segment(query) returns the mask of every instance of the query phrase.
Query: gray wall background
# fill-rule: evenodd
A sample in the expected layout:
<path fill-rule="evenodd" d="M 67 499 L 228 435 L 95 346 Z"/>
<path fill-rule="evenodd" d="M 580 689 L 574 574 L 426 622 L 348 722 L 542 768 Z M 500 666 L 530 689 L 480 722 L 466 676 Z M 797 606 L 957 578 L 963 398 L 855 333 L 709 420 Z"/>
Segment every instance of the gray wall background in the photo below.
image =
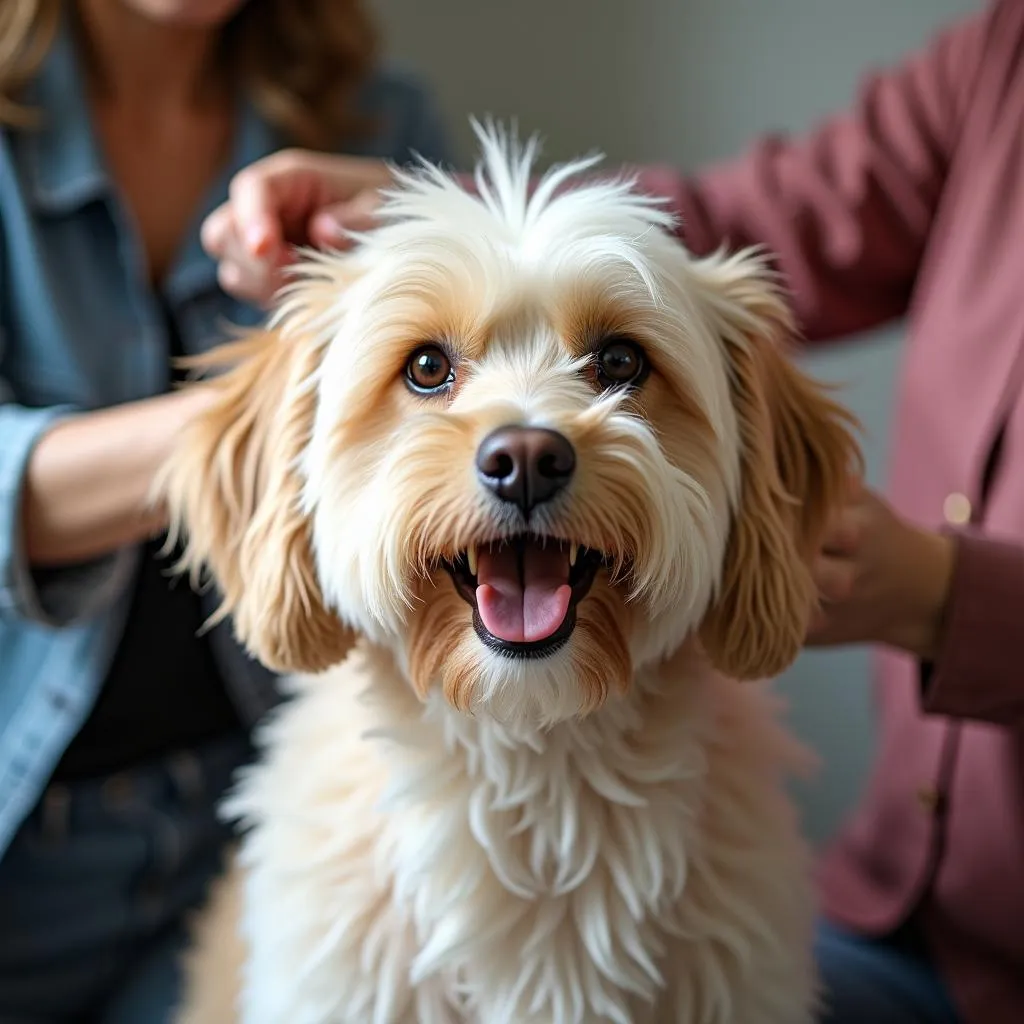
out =
<path fill-rule="evenodd" d="M 921 44 L 943 22 L 979 8 L 979 0 L 599 0 L 376 0 L 392 55 L 421 73 L 435 89 L 464 161 L 473 157 L 468 115 L 516 119 L 523 134 L 542 133 L 545 158 L 563 159 L 600 149 L 614 162 L 670 162 L 686 170 L 738 152 L 760 131 L 800 131 L 851 100 L 859 77 L 870 67 L 888 63 Z M 819 750 L 823 762 L 816 778 L 799 790 L 808 834 L 817 842 L 827 837 L 857 795 L 873 746 L 866 651 L 807 652 L 782 681 L 795 729 Z M 884 475 L 893 379 L 898 370 L 899 326 L 806 357 L 812 372 L 843 385 L 845 398 L 866 425 L 869 477 L 877 484 Z"/>

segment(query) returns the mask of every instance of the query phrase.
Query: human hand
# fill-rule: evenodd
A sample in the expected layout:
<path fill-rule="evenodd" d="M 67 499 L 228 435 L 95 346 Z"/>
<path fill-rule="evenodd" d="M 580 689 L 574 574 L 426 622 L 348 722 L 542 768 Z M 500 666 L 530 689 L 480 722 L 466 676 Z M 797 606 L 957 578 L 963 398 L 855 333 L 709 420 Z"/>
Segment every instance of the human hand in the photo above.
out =
<path fill-rule="evenodd" d="M 202 226 L 201 241 L 207 252 L 218 261 L 218 278 L 225 291 L 245 300 L 265 305 L 283 283 L 283 270 L 294 260 L 294 246 L 345 248 L 348 243 L 346 232 L 371 227 L 379 199 L 379 190 L 391 183 L 391 171 L 384 161 L 287 149 L 259 160 L 237 174 L 231 182 L 228 201 L 211 213 Z"/>
<path fill-rule="evenodd" d="M 813 572 L 822 602 L 808 631 L 807 644 L 813 646 L 865 643 L 878 643 L 904 650 L 925 661 L 937 657 L 943 613 L 948 597 L 954 557 L 954 541 L 947 536 L 915 527 L 898 516 L 883 499 L 865 487 L 857 486 L 847 503 L 832 518 Z"/>

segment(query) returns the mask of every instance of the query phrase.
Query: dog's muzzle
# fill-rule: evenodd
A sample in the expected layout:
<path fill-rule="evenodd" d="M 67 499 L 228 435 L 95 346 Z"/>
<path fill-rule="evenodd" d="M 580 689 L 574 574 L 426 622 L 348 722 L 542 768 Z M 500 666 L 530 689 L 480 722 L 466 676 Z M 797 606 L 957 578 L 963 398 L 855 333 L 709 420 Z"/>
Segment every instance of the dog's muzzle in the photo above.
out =
<path fill-rule="evenodd" d="M 474 609 L 474 627 L 481 641 L 497 653 L 510 657 L 540 658 L 552 655 L 569 639 L 575 627 L 577 606 L 589 591 L 598 570 L 607 564 L 607 559 L 599 552 L 555 538 L 525 534 L 473 547 L 445 565 L 459 593 Z"/>

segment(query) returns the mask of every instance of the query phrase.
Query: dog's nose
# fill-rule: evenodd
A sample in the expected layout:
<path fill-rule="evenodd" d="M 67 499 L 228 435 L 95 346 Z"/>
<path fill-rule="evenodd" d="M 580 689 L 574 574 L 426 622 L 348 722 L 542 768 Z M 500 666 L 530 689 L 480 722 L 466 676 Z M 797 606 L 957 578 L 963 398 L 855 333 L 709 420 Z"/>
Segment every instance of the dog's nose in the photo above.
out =
<path fill-rule="evenodd" d="M 478 449 L 476 462 L 478 474 L 483 484 L 502 500 L 517 505 L 526 515 L 536 506 L 552 499 L 568 484 L 574 473 L 576 462 L 575 451 L 567 438 L 554 430 L 516 426 L 507 426 L 495 430 L 485 438 Z"/>

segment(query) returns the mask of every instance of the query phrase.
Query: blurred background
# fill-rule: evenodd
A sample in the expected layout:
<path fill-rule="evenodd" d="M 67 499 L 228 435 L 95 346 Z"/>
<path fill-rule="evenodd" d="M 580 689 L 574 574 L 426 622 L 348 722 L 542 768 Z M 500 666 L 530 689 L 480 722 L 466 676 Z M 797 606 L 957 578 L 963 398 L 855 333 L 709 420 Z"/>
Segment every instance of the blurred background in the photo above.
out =
<path fill-rule="evenodd" d="M 517 120 L 523 134 L 542 133 L 545 159 L 564 159 L 600 149 L 614 162 L 668 162 L 687 170 L 739 152 L 755 134 L 767 131 L 799 131 L 852 100 L 858 79 L 872 66 L 889 63 L 922 43 L 941 23 L 981 7 L 978 0 L 536 0 L 375 0 L 393 57 L 422 74 L 437 92 L 463 163 L 473 157 L 473 147 L 467 119 L 470 114 Z M 819 751 L 823 763 L 815 779 L 799 788 L 806 827 L 814 842 L 826 840 L 858 793 L 873 746 L 866 652 L 806 653 L 782 681 L 795 729 Z M 844 398 L 865 423 L 869 477 L 876 485 L 884 478 L 892 385 L 899 365 L 899 326 L 806 356 L 807 364 L 817 376 L 843 385 Z"/>

